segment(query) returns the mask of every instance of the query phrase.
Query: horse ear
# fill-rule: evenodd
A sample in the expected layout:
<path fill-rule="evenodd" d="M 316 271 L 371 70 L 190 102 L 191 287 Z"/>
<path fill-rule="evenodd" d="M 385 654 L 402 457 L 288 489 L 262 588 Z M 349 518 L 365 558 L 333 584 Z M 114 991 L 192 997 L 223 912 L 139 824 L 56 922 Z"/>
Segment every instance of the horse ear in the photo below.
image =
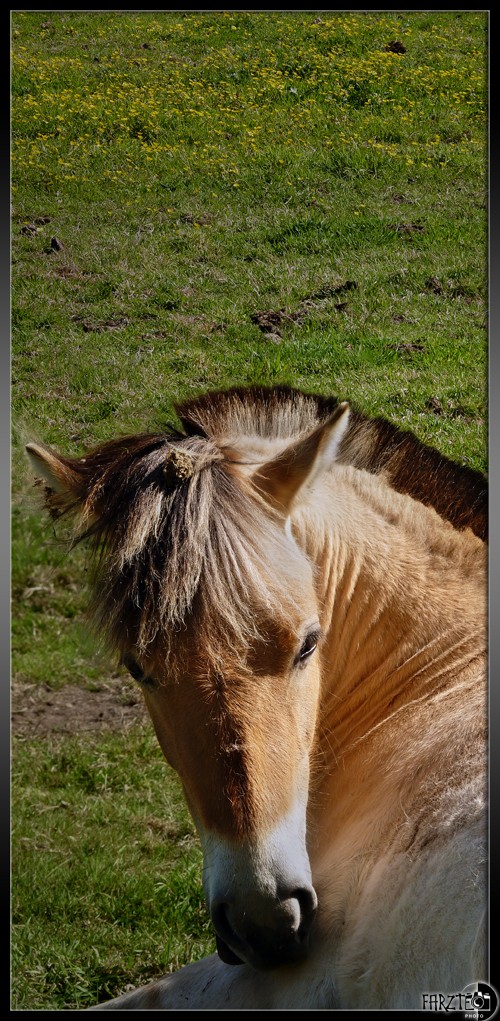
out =
<path fill-rule="evenodd" d="M 252 477 L 253 483 L 266 498 L 287 517 L 298 500 L 300 492 L 309 485 L 324 471 L 329 469 L 335 461 L 340 444 L 347 429 L 349 418 L 349 404 L 343 401 L 329 418 L 308 434 L 288 446 L 281 453 L 261 467 Z"/>
<path fill-rule="evenodd" d="M 81 499 L 83 495 L 83 482 L 82 475 L 75 471 L 67 460 L 63 458 L 50 448 L 31 442 L 26 445 L 26 452 L 35 477 L 44 481 L 47 489 L 47 503 L 50 499 L 50 494 L 57 494 L 64 498 L 76 500 Z"/>

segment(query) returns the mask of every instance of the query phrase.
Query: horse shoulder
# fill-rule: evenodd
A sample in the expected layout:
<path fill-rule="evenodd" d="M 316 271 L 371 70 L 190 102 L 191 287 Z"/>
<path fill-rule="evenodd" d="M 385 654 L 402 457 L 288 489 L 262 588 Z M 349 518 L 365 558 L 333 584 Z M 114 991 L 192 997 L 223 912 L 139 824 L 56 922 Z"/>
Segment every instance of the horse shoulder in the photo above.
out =
<path fill-rule="evenodd" d="M 384 727 L 373 735 L 367 769 L 359 748 L 344 764 L 341 777 L 333 776 L 322 797 L 335 808 L 320 859 L 313 866 L 323 932 L 331 934 L 330 957 L 341 1009 L 422 1009 L 423 992 L 458 992 L 469 982 L 486 979 L 486 948 L 487 858 L 485 704 L 483 671 L 471 665 L 465 690 L 410 712 L 390 741 Z M 346 776 L 358 775 L 355 800 L 344 792 Z"/>
<path fill-rule="evenodd" d="M 486 923 L 486 839 L 480 828 L 470 825 L 457 832 L 450 838 L 421 849 L 412 859 L 411 852 L 389 855 L 373 868 L 347 924 L 335 965 L 341 1005 L 354 1009 L 423 1009 L 423 993 L 430 992 L 456 993 L 472 982 L 485 978 Z"/>

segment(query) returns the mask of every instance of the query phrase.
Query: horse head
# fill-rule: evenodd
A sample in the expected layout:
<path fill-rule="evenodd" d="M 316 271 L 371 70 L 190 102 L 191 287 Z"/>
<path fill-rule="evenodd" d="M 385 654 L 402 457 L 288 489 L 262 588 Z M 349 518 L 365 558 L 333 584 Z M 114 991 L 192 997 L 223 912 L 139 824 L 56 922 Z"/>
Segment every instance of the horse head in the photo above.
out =
<path fill-rule="evenodd" d="M 334 460 L 348 421 L 347 405 L 340 405 L 327 420 L 288 444 L 254 470 L 243 464 L 237 450 L 200 437 L 143 436 L 112 441 L 80 458 L 64 458 L 47 447 L 29 443 L 27 451 L 36 475 L 44 480 L 47 506 L 55 517 L 71 511 L 77 518 L 77 537 L 88 539 L 96 554 L 93 603 L 96 622 L 141 687 L 163 753 L 179 775 L 201 840 L 204 856 L 203 884 L 222 959 L 229 963 L 248 962 L 259 968 L 272 968 L 305 957 L 317 905 L 307 850 L 307 805 L 321 683 L 320 614 L 312 565 L 294 538 L 289 519 L 317 478 Z"/>

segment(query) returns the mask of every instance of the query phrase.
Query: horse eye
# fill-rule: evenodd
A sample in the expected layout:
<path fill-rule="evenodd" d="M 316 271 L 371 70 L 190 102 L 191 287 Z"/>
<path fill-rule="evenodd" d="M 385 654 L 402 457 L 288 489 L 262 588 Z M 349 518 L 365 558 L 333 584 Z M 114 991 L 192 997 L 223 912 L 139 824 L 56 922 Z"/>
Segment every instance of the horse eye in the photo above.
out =
<path fill-rule="evenodd" d="M 298 658 L 298 662 L 302 663 L 310 657 L 314 652 L 316 650 L 320 635 L 318 631 L 314 631 L 307 635 L 301 647 Z"/>
<path fill-rule="evenodd" d="M 140 684 L 148 686 L 154 686 L 154 682 L 152 678 L 148 676 L 147 677 L 134 659 L 129 655 L 127 654 L 122 657 L 122 662 L 133 678 L 136 681 Z"/>

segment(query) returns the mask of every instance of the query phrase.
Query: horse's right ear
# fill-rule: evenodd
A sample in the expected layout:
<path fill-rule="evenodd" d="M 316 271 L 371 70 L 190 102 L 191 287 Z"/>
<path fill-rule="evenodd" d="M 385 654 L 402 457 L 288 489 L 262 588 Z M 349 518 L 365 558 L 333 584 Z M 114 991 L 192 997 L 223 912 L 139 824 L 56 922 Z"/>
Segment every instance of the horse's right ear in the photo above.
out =
<path fill-rule="evenodd" d="M 348 427 L 350 409 L 348 402 L 342 402 L 326 421 L 320 424 L 308 434 L 289 445 L 273 459 L 260 467 L 252 479 L 255 486 L 274 506 L 277 510 L 287 517 L 307 485 L 311 485 L 322 472 L 329 470 L 336 459 L 339 447 Z"/>
<path fill-rule="evenodd" d="M 74 500 L 82 499 L 83 494 L 83 481 L 82 476 L 72 468 L 67 460 L 50 447 L 44 446 L 40 443 L 27 443 L 26 449 L 35 477 L 42 480 L 51 492 L 60 494 Z"/>

